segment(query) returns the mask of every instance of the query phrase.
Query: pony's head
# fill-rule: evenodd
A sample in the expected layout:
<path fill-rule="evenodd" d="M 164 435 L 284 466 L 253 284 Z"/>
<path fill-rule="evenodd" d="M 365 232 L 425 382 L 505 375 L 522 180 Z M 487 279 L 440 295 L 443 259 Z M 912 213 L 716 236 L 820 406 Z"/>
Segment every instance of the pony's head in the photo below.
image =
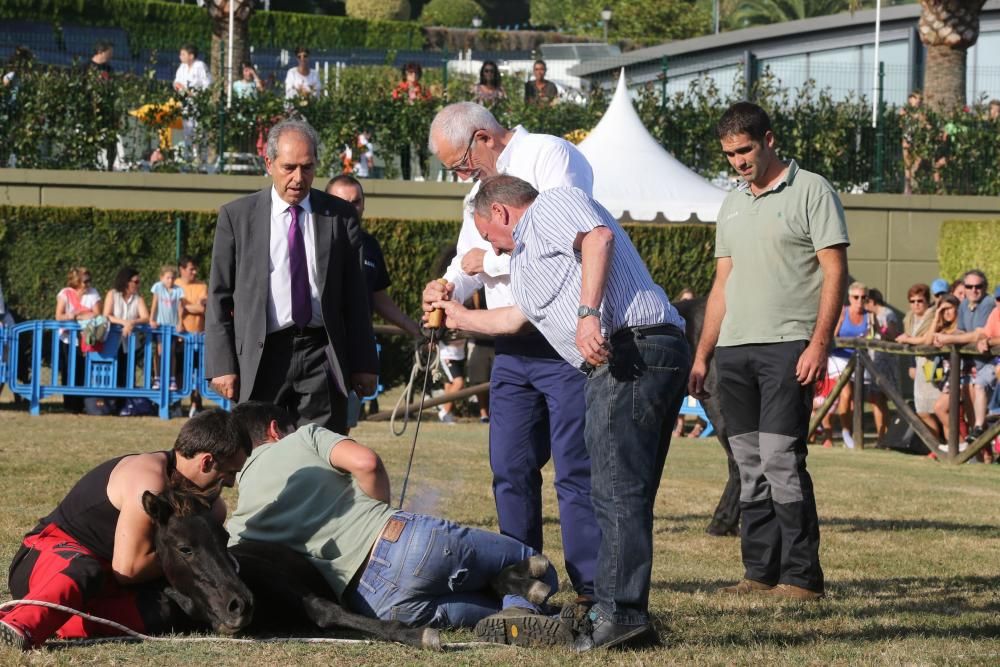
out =
<path fill-rule="evenodd" d="M 253 598 L 251 592 L 239 577 L 235 560 L 230 555 L 227 548 L 228 534 L 210 514 L 211 503 L 208 495 L 197 491 L 170 488 L 158 495 L 146 491 L 142 496 L 143 507 L 156 525 L 154 537 L 155 549 L 168 584 L 166 592 L 190 618 L 210 624 L 217 633 L 235 634 L 250 623 L 253 613 Z"/>

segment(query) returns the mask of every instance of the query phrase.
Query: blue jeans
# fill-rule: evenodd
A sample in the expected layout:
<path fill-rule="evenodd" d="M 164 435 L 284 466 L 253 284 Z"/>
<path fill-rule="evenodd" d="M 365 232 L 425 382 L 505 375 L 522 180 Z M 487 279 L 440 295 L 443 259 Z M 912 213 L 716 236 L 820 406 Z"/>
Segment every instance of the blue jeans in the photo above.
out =
<path fill-rule="evenodd" d="M 430 624 L 436 627 L 471 627 L 485 617 L 507 607 L 538 608 L 523 598 L 511 595 L 505 596 L 502 602 L 489 588 L 489 580 L 506 567 L 525 559 L 538 552 L 511 538 L 497 533 L 462 526 L 440 518 L 399 511 L 393 517 L 407 522 L 395 543 L 379 537 L 367 566 L 355 586 L 344 593 L 350 608 L 364 615 L 385 620 L 397 620 L 408 625 Z M 543 579 L 555 593 L 558 589 L 558 577 L 551 565 Z"/>
<path fill-rule="evenodd" d="M 640 331 L 623 330 L 611 337 L 611 362 L 591 371 L 586 385 L 587 417 L 585 433 L 592 464 L 592 498 L 598 523 L 602 533 L 595 584 L 597 614 L 620 624 L 637 625 L 648 623 L 648 601 L 651 578 L 653 507 L 670 441 L 670 436 L 684 396 L 691 362 L 688 344 L 679 329 L 674 333 L 645 334 Z"/>

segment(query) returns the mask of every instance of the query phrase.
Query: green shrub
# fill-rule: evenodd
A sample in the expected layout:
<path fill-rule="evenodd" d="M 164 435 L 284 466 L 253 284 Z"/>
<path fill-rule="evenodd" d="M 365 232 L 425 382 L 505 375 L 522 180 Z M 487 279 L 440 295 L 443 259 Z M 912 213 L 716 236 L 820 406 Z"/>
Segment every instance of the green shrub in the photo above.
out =
<path fill-rule="evenodd" d="M 938 260 L 942 277 L 949 281 L 957 279 L 970 269 L 977 268 L 983 271 L 990 281 L 990 285 L 1000 284 L 1000 246 L 997 242 L 1000 237 L 1000 219 L 993 220 L 950 220 L 943 223 L 940 232 L 938 243 Z"/>
<path fill-rule="evenodd" d="M 346 0 L 346 12 L 349 17 L 370 20 L 397 20 L 404 21 L 410 19 L 410 5 L 408 0 Z"/>
<path fill-rule="evenodd" d="M 471 26 L 473 17 L 484 17 L 485 13 L 481 6 L 473 0 L 431 0 L 423 9 L 419 21 L 425 25 L 436 25 L 467 28 Z"/>

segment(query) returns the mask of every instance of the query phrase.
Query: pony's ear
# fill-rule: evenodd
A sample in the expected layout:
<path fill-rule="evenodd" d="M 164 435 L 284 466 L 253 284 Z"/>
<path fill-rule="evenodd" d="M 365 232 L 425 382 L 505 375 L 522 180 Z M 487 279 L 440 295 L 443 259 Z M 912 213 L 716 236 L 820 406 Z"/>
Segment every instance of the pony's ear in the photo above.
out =
<path fill-rule="evenodd" d="M 143 507 L 146 513 L 158 524 L 165 524 L 172 514 L 174 510 L 167 501 L 147 490 L 143 493 L 142 500 Z"/>
<path fill-rule="evenodd" d="M 192 600 L 172 587 L 166 587 L 163 592 L 182 609 L 184 613 L 193 618 L 197 618 L 198 611 Z"/>

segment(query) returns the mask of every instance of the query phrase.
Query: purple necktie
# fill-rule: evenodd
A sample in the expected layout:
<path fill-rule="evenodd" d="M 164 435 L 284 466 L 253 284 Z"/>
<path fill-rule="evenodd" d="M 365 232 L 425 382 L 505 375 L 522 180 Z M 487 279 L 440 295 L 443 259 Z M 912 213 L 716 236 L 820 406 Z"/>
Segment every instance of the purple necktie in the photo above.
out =
<path fill-rule="evenodd" d="M 303 235 L 298 220 L 301 207 L 297 205 L 288 208 L 291 215 L 291 221 L 287 239 L 288 243 L 292 318 L 296 326 L 301 329 L 309 325 L 312 319 L 311 296 L 308 274 L 307 260 Z"/>

